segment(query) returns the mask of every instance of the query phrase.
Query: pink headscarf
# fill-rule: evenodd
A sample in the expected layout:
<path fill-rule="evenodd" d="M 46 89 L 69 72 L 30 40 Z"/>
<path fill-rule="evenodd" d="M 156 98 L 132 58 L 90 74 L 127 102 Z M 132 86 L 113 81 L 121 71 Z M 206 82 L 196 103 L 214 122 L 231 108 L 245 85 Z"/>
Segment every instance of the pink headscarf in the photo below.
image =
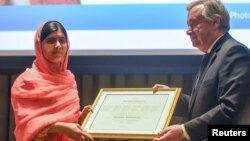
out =
<path fill-rule="evenodd" d="M 67 69 L 68 61 L 68 50 L 64 59 L 61 63 L 60 68 L 60 72 L 56 73 L 51 71 L 49 65 L 47 61 L 43 56 L 41 49 L 40 37 L 42 28 L 45 25 L 41 25 L 38 29 L 35 36 L 35 48 L 36 58 L 33 63 L 32 68 L 27 68 L 15 81 L 12 87 L 11 92 L 11 100 L 15 116 L 16 127 L 14 132 L 16 137 L 16 141 L 30 141 L 46 127 L 56 122 L 77 122 L 80 115 L 80 111 L 79 98 L 75 79 L 73 74 Z M 50 134 L 46 141 L 72 141 L 64 135 L 60 134 Z"/>
<path fill-rule="evenodd" d="M 42 53 L 41 44 L 40 38 L 43 25 L 39 27 L 35 35 L 34 41 L 35 43 L 35 49 L 36 59 L 33 64 L 33 67 L 36 67 L 41 71 L 45 73 L 56 75 L 59 73 L 55 73 L 51 71 L 49 67 L 50 67 L 47 60 L 44 57 Z M 63 75 L 63 73 L 67 73 L 68 69 L 67 71 L 68 61 L 69 45 L 69 41 L 67 38 L 68 42 L 68 49 L 65 56 L 64 60 L 60 63 L 60 70 L 59 75 Z"/>

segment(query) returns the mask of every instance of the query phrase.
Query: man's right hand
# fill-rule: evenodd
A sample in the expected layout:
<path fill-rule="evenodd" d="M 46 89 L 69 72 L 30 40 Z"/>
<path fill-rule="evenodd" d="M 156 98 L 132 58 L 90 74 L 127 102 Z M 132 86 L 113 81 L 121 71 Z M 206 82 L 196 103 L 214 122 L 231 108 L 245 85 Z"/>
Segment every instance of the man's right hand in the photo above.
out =
<path fill-rule="evenodd" d="M 153 89 L 153 93 L 156 93 L 157 92 L 159 88 L 171 88 L 169 86 L 161 84 L 156 84 L 152 87 Z"/>

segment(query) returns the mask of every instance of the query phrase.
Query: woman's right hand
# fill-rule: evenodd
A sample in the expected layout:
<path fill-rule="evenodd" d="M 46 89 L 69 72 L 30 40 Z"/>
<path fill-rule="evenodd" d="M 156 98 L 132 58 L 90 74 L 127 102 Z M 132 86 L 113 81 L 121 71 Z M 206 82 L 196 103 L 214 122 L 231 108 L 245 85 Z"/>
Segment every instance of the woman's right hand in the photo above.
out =
<path fill-rule="evenodd" d="M 156 84 L 152 87 L 153 89 L 153 93 L 156 93 L 157 92 L 159 88 L 171 88 L 169 86 L 161 84 Z"/>
<path fill-rule="evenodd" d="M 60 132 L 65 134 L 65 135 L 69 137 L 75 141 L 94 141 L 94 139 L 91 135 L 84 131 L 82 129 L 79 124 L 75 123 L 60 122 L 56 122 L 58 123 L 53 124 L 50 128 L 49 132 L 52 133 L 60 133 Z"/>

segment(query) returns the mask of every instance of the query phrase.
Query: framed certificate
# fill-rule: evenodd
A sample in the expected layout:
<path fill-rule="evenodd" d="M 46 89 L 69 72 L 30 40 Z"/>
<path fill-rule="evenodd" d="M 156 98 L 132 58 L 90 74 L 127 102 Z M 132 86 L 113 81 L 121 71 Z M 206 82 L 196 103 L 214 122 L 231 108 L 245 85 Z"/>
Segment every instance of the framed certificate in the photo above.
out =
<path fill-rule="evenodd" d="M 151 139 L 158 136 L 158 132 L 160 131 L 169 125 L 170 121 L 178 99 L 180 94 L 181 88 L 160 89 L 154 94 L 152 88 L 104 88 L 106 89 L 101 89 L 93 104 L 93 113 L 89 113 L 82 125 L 82 128 L 96 138 L 112 138 L 135 139 Z"/>

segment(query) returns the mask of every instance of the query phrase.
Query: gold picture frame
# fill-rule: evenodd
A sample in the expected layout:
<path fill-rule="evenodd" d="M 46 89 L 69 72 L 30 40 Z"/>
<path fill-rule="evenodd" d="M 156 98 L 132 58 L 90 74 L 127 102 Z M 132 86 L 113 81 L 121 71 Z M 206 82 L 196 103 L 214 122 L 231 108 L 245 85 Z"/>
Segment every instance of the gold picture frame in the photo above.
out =
<path fill-rule="evenodd" d="M 180 94 L 181 88 L 160 89 L 154 94 L 152 88 L 105 88 L 100 90 L 92 106 L 93 108 L 93 113 L 90 112 L 86 118 L 81 126 L 82 128 L 96 138 L 104 138 L 137 139 L 151 139 L 158 136 L 158 132 L 160 131 L 169 125 L 172 116 L 178 99 Z"/>

